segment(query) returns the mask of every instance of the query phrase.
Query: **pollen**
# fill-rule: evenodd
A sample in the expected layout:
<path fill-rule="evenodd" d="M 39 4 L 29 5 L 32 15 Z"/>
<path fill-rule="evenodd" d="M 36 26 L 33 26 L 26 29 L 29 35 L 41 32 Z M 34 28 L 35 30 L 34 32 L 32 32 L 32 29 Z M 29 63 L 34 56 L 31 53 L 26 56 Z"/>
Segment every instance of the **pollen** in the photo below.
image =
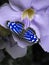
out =
<path fill-rule="evenodd" d="M 34 16 L 35 12 L 34 9 L 30 9 L 32 8 L 28 9 L 27 9 L 23 11 L 22 15 L 22 19 L 29 18 L 27 19 L 32 20 Z"/>

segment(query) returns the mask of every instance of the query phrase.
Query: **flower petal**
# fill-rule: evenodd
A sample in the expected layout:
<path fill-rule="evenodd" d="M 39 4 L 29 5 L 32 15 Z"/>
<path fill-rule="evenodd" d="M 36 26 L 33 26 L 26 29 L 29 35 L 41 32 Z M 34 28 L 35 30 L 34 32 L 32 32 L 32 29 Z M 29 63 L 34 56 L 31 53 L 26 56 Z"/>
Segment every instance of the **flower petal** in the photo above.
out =
<path fill-rule="evenodd" d="M 32 3 L 32 7 L 36 9 L 37 10 L 39 10 L 45 8 L 49 6 L 49 0 L 33 0 Z"/>
<path fill-rule="evenodd" d="M 30 8 L 32 0 L 9 0 L 9 2 L 12 8 L 17 11 L 20 9 L 20 10 L 24 10 L 26 7 L 27 9 Z M 17 10 L 17 8 L 18 8 L 18 9 Z"/>
<path fill-rule="evenodd" d="M 34 22 L 36 21 L 33 20 L 30 25 L 30 26 L 35 32 L 38 38 L 40 39 L 40 32 L 38 27 Z"/>
<path fill-rule="evenodd" d="M 37 25 L 39 29 L 40 33 L 41 40 L 40 38 L 41 42 L 42 43 L 39 43 L 45 51 L 49 52 L 48 50 L 49 44 L 48 46 L 49 40 L 48 42 L 49 36 L 48 38 L 49 34 L 49 16 L 48 18 L 49 14 L 48 15 L 49 11 L 48 13 L 49 9 L 45 11 L 40 11 L 36 16 L 34 20 L 36 20 L 36 22 L 35 22 Z M 46 50 L 46 48 L 47 48 L 47 49 Z"/>
<path fill-rule="evenodd" d="M 41 42 L 39 43 L 44 50 L 44 51 L 49 52 L 49 35 L 41 37 L 40 41 L 41 39 Z"/>
<path fill-rule="evenodd" d="M 41 37 L 42 36 L 49 35 L 49 28 L 48 30 L 49 26 L 49 19 L 46 13 L 47 12 L 42 12 L 44 11 L 41 12 L 34 16 L 36 17 L 34 18 L 35 22 L 37 25 L 39 29 Z"/>
<path fill-rule="evenodd" d="M 4 26 L 5 28 L 6 26 L 6 21 L 8 20 L 13 21 L 20 20 L 21 14 L 20 10 L 19 12 L 15 12 L 7 3 L 5 4 L 4 5 L 0 7 L 0 25 Z"/>
<path fill-rule="evenodd" d="M 25 25 L 24 29 L 25 27 L 25 29 L 29 27 L 30 25 L 31 20 L 30 22 L 28 18 L 26 18 L 22 21 Z"/>
<path fill-rule="evenodd" d="M 22 48 L 27 48 L 25 47 L 30 46 L 34 45 L 26 42 L 26 41 L 18 39 L 14 34 L 13 36 L 13 40 L 14 38 L 15 42 L 19 42 L 17 43 L 19 47 L 20 46 Z"/>
<path fill-rule="evenodd" d="M 12 46 L 8 45 L 6 46 L 6 50 L 12 57 L 13 58 L 15 59 L 21 57 L 25 56 L 26 52 L 27 52 L 27 48 L 23 48 L 19 47 L 16 43 L 15 45 L 11 47 Z"/>

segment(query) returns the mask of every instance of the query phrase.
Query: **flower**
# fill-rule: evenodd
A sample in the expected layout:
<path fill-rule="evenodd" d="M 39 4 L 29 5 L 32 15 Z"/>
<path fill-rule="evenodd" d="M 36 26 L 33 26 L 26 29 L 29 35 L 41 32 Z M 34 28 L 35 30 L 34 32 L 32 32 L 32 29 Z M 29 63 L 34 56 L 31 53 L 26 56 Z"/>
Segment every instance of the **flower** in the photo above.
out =
<path fill-rule="evenodd" d="M 1 25 L 7 29 L 6 22 L 7 20 L 14 21 L 20 21 L 24 23 L 25 25 L 25 29 L 29 27 L 33 28 L 35 31 L 37 36 L 40 40 L 40 42 L 39 43 L 44 50 L 44 51 L 49 52 L 49 43 L 48 45 L 49 39 L 48 41 L 49 37 L 48 34 L 49 36 L 49 29 L 48 28 L 49 24 L 49 20 L 48 22 L 49 18 L 48 19 L 49 13 L 48 14 L 49 9 L 49 0 L 9 0 L 9 4 L 7 4 L 7 3 L 0 7 L 0 22 L 1 20 L 0 25 Z M 29 44 L 23 41 L 20 41 L 20 40 L 16 38 L 17 37 L 12 34 L 13 36 L 13 38 L 10 38 L 10 41 L 12 39 L 14 42 L 13 47 L 10 46 L 9 42 L 5 44 L 3 42 L 2 48 L 6 48 L 6 50 L 14 59 L 20 57 L 24 56 L 26 54 L 27 50 L 27 46 L 31 46 L 33 44 Z"/>

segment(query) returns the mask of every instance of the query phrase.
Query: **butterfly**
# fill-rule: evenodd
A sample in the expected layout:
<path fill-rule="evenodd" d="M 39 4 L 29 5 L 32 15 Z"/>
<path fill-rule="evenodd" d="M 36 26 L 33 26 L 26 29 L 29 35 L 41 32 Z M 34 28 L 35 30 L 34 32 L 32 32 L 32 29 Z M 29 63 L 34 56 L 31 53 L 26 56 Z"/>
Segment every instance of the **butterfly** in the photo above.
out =
<path fill-rule="evenodd" d="M 14 32 L 18 35 L 21 33 L 24 27 L 24 24 L 20 22 L 8 22 L 7 26 L 8 26 L 10 30 Z"/>
<path fill-rule="evenodd" d="M 15 22 L 17 23 L 13 22 L 8 22 L 8 24 L 7 24 L 10 30 L 14 32 L 18 35 L 19 35 L 19 37 L 29 42 L 30 43 L 37 43 L 39 40 L 37 36 L 36 35 L 35 31 L 31 28 L 29 27 L 25 30 L 24 28 L 24 24 L 20 22 Z M 21 31 L 23 31 L 24 29 L 24 32 Z M 22 35 L 22 36 L 21 37 L 21 35 Z"/>
<path fill-rule="evenodd" d="M 33 29 L 29 28 L 28 27 L 24 34 L 23 38 L 29 42 L 32 43 L 37 43 L 39 40 L 35 33 Z"/>

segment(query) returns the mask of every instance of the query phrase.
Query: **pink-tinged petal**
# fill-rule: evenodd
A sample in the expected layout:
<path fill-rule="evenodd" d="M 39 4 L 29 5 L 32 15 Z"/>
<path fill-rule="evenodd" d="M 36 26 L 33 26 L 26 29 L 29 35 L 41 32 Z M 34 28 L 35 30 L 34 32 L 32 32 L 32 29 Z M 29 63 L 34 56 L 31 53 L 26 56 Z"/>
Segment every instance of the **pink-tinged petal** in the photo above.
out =
<path fill-rule="evenodd" d="M 44 50 L 44 51 L 49 52 L 49 35 L 41 37 L 40 41 L 41 39 L 41 42 L 39 43 Z"/>
<path fill-rule="evenodd" d="M 32 0 L 9 0 L 9 2 L 12 8 L 17 11 L 20 9 L 21 10 L 23 10 L 27 8 L 27 9 L 30 8 Z M 17 8 L 18 8 L 18 9 L 17 10 Z"/>
<path fill-rule="evenodd" d="M 1 25 L 5 27 L 6 27 L 6 22 L 7 20 L 14 21 L 20 20 L 21 14 L 20 10 L 19 12 L 15 12 L 9 5 L 10 4 L 5 3 L 7 4 L 4 4 L 4 5 L 0 7 L 0 25 Z"/>
<path fill-rule="evenodd" d="M 36 9 L 37 10 L 39 10 L 45 8 L 49 6 L 49 0 L 33 0 L 32 3 L 32 7 Z"/>
<path fill-rule="evenodd" d="M 27 52 L 27 48 L 22 48 L 17 45 L 17 42 L 15 45 L 11 47 L 9 44 L 6 46 L 6 51 L 10 54 L 13 59 L 14 59 L 25 56 Z"/>

